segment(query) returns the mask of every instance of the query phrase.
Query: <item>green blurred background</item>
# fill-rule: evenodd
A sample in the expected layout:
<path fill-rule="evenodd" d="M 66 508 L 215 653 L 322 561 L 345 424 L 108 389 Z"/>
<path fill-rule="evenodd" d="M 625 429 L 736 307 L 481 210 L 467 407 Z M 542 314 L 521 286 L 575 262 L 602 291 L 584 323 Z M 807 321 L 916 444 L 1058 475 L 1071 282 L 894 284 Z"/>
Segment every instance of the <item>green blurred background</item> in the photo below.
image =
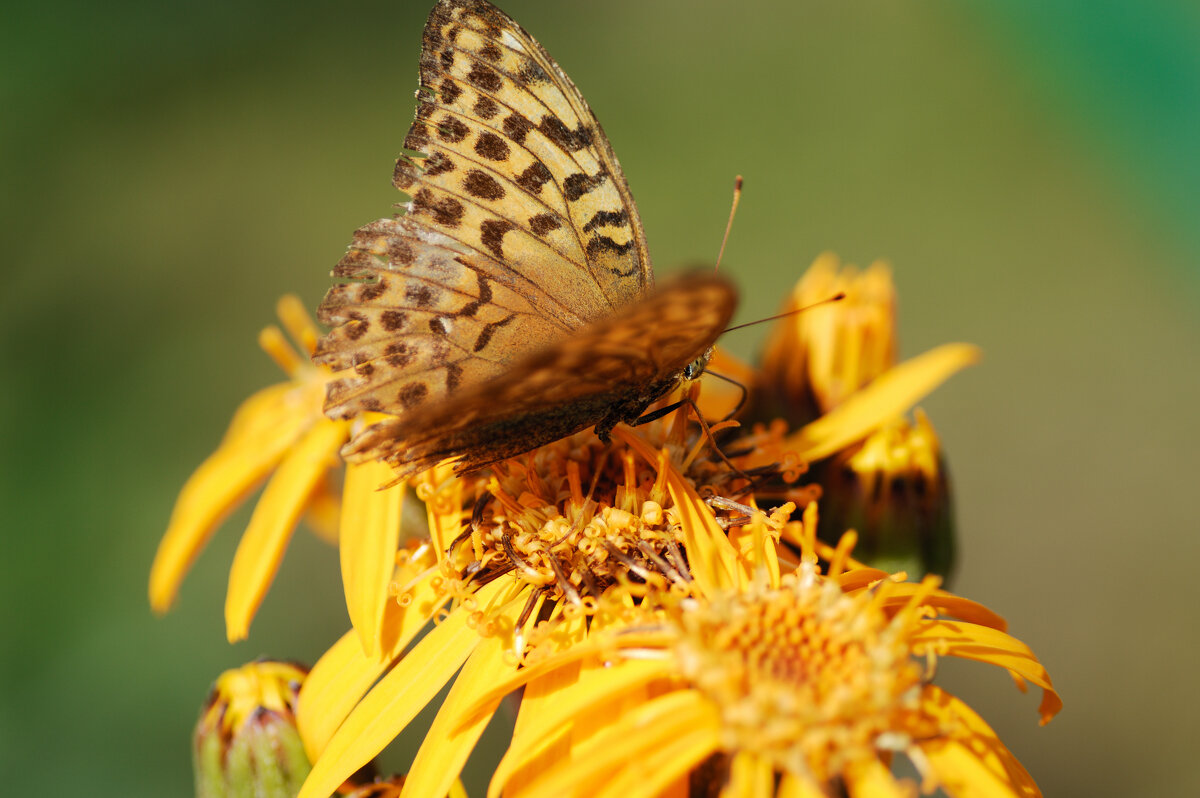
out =
<path fill-rule="evenodd" d="M 743 287 L 740 321 L 767 315 L 810 260 L 828 248 L 857 263 L 890 258 L 900 290 L 903 355 L 952 339 L 980 343 L 987 358 L 923 403 L 942 437 L 956 476 L 962 558 L 956 589 L 1000 611 L 1048 665 L 1067 707 L 1047 729 L 1036 727 L 1036 696 L 1020 696 L 996 668 L 947 664 L 946 682 L 994 725 L 1049 795 L 1200 794 L 1193 742 L 1200 737 L 1196 493 L 1200 387 L 1200 11 L 1191 3 L 1048 2 L 660 2 L 552 3 L 510 0 L 503 6 L 537 36 L 578 83 L 605 125 L 638 200 L 660 271 L 715 257 L 735 173 L 746 175 L 746 192 L 723 268 Z M 411 118 L 419 37 L 429 3 L 126 2 L 7 5 L 0 18 L 0 228 L 5 263 L 2 493 L 7 554 L 0 560 L 5 652 L 0 693 L 0 760 L 8 794 L 73 792 L 128 797 L 190 794 L 189 732 L 210 681 L 220 670 L 265 653 L 311 661 L 346 625 L 333 552 L 299 534 L 247 643 L 228 647 L 220 621 L 227 567 L 247 513 L 233 515 L 185 584 L 177 610 L 154 620 L 144 600 L 147 568 L 180 484 L 217 442 L 236 403 L 280 375 L 253 342 L 281 292 L 294 291 L 315 306 L 354 227 L 390 212 L 392 163 Z M 752 329 L 726 342 L 748 356 L 764 331 Z"/>

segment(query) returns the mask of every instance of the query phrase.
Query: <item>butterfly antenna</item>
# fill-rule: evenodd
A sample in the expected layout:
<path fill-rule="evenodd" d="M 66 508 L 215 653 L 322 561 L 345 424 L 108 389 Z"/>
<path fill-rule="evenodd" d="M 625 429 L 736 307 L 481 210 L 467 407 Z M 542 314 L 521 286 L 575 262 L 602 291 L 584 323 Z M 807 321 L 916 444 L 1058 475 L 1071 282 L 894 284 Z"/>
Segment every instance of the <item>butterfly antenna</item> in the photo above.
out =
<path fill-rule="evenodd" d="M 722 335 L 740 329 L 790 316 L 816 308 L 826 304 L 843 300 L 846 296 L 845 292 L 840 292 L 832 296 L 802 307 L 764 318 L 727 328 L 722 331 Z"/>
<path fill-rule="evenodd" d="M 744 181 L 742 175 L 737 175 L 735 179 L 735 185 L 731 209 L 719 251 L 714 272 L 719 269 L 731 230 L 733 222 L 740 199 Z"/>
<path fill-rule="evenodd" d="M 704 369 L 701 373 L 706 374 L 729 383 L 737 387 L 740 391 L 740 397 L 735 407 L 722 421 L 727 421 L 735 417 L 744 407 L 748 397 L 748 390 L 746 386 L 740 382 L 732 378 L 707 369 Z"/>

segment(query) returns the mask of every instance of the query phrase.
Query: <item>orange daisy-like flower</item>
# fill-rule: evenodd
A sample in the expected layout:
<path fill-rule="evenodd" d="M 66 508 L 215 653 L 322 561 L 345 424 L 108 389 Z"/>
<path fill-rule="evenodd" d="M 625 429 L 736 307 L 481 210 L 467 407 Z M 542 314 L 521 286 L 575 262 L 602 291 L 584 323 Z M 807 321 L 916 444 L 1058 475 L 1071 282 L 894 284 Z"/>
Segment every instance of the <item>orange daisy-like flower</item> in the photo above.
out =
<path fill-rule="evenodd" d="M 373 420 L 330 421 L 320 414 L 328 371 L 307 365 L 272 327 L 262 340 L 293 379 L 255 395 L 240 409 L 222 446 L 187 482 L 152 571 L 152 604 L 168 606 L 186 569 L 223 515 L 274 469 L 235 559 L 226 614 L 231 640 L 243 636 L 302 512 L 337 515 L 343 578 L 353 629 L 316 664 L 301 693 L 296 720 L 313 769 L 300 795 L 315 798 L 336 790 L 398 735 L 446 684 L 453 684 L 401 788 L 403 796 L 447 794 L 504 694 L 525 686 L 510 751 L 493 778 L 493 793 L 551 795 L 570 781 L 576 794 L 594 793 L 593 761 L 614 736 L 640 741 L 639 756 L 624 746 L 619 778 L 637 782 L 644 767 L 655 774 L 634 791 L 651 796 L 689 779 L 727 785 L 776 784 L 796 795 L 834 785 L 884 784 L 888 752 L 904 750 L 930 783 L 954 791 L 954 776 L 936 753 L 935 739 L 963 742 L 953 723 L 933 724 L 935 692 L 909 658 L 974 651 L 1051 691 L 1049 681 L 1024 646 L 1002 634 L 1000 619 L 968 602 L 860 565 L 814 541 L 815 509 L 801 523 L 788 521 L 795 507 L 808 505 L 821 489 L 795 483 L 807 463 L 847 449 L 882 429 L 948 376 L 978 358 L 973 346 L 946 345 L 880 373 L 814 421 L 791 431 L 783 420 L 739 430 L 722 421 L 703 434 L 685 410 L 636 428 L 617 427 L 608 447 L 587 431 L 464 478 L 442 465 L 412 480 L 426 515 L 416 534 L 406 515 L 408 543 L 400 546 L 404 489 L 383 461 L 348 466 L 340 502 L 326 488 L 353 425 Z M 707 418 L 721 418 L 737 400 L 708 382 L 684 388 Z M 279 313 L 302 351 L 311 352 L 317 334 L 294 300 L 285 300 Z M 665 708 L 688 712 L 687 742 L 631 734 L 646 724 L 681 731 Z M 976 757 L 991 772 L 1023 773 L 1000 746 Z M 778 697 L 797 690 L 797 673 L 815 678 L 803 703 Z M 971 621 L 955 639 L 934 611 Z M 869 630 L 873 647 L 857 649 L 845 641 Z M 972 727 L 966 706 L 950 702 L 953 717 Z M 830 670 L 818 654 L 836 650 L 844 656 Z M 737 365 L 720 354 L 714 360 L 726 374 Z M 848 713 L 862 722 L 852 729 L 838 726 Z M 832 704 L 814 700 L 830 690 L 839 696 Z M 818 550 L 830 565 L 816 571 Z M 1025 782 L 1013 775 L 1011 793 Z"/>
<path fill-rule="evenodd" d="M 754 510 L 753 483 L 759 478 L 796 476 L 804 453 L 788 449 L 793 438 L 818 451 L 833 448 L 862 424 L 867 430 L 906 408 L 896 401 L 911 401 L 970 360 L 974 350 L 963 347 L 905 364 L 900 372 L 862 391 L 861 404 L 822 419 L 822 428 L 785 436 L 783 429 L 757 429 L 729 446 L 736 471 L 720 460 L 682 414 L 632 430 L 618 427 L 613 447 L 603 447 L 591 433 L 582 433 L 501 465 L 476 478 L 455 479 L 448 468 L 434 470 L 417 481 L 417 493 L 427 503 L 431 543 L 401 552 L 380 640 L 378 656 L 365 652 L 353 631 L 318 661 L 302 695 L 298 722 L 316 766 L 301 796 L 322 796 L 387 745 L 452 678 L 454 684 L 409 772 L 405 795 L 440 794 L 459 772 L 495 707 L 460 725 L 462 711 L 510 680 L 537 667 L 538 659 L 580 654 L 597 631 L 619 622 L 632 607 L 638 612 L 658 606 L 657 596 L 705 596 L 752 585 L 760 568 L 779 574 L 778 558 L 761 540 L 764 527 L 777 537 L 794 505 L 787 502 L 766 517 Z M 813 495 L 807 489 L 785 488 L 780 500 L 806 501 Z M 438 624 L 414 645 L 417 635 L 436 617 Z M 523 713 L 538 705 L 526 691 Z"/>
<path fill-rule="evenodd" d="M 833 409 L 896 364 L 896 293 L 889 266 L 880 260 L 861 273 L 853 266 L 842 267 L 836 255 L 827 252 L 819 256 L 796 284 L 783 306 L 784 313 L 807 307 L 807 311 L 787 317 L 775 328 L 763 351 L 759 398 L 765 400 L 764 412 L 768 417 L 782 416 L 794 424 L 804 424 Z M 823 300 L 839 293 L 843 298 L 840 302 L 820 304 Z"/>
<path fill-rule="evenodd" d="M 950 795 L 1039 795 L 1035 783 L 990 729 L 965 703 L 928 682 L 938 656 L 960 656 L 1006 668 L 1022 686 L 1026 679 L 1043 688 L 1042 721 L 1046 722 L 1062 707 L 1046 673 L 1026 646 L 1003 632 L 1003 621 L 981 606 L 939 590 L 935 576 L 915 585 L 847 559 L 848 544 L 834 551 L 815 543 L 813 512 L 804 521 L 786 524 L 781 536 L 800 545 L 802 563 L 782 578 L 773 568 L 773 536 L 765 523 L 756 531 L 759 566 L 750 585 L 723 587 L 690 597 L 663 595 L 610 606 L 603 629 L 584 644 L 546 654 L 481 697 L 446 725 L 453 730 L 467 726 L 511 690 L 524 686 L 525 694 L 513 740 L 490 785 L 489 796 L 651 796 L 688 793 L 688 786 L 702 783 L 724 795 L 816 796 L 833 794 L 841 784 L 850 796 L 905 796 L 910 788 L 890 775 L 892 755 L 906 753 L 922 776 L 922 790 L 942 789 Z M 817 550 L 825 554 L 825 570 L 818 568 Z"/>

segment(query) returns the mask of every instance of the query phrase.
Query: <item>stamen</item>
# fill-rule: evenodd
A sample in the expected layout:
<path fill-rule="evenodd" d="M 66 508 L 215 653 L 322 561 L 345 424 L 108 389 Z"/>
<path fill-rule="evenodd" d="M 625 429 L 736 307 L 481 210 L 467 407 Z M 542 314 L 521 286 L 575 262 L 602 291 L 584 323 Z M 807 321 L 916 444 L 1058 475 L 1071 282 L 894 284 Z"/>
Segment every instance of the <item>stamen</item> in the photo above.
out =
<path fill-rule="evenodd" d="M 536 585 L 544 582 L 543 576 L 541 572 L 534 568 L 517 553 L 513 545 L 512 538 L 510 534 L 506 532 L 502 535 L 501 540 L 502 546 L 514 567 L 524 574 L 528 579 L 533 580 Z"/>
<path fill-rule="evenodd" d="M 827 574 L 831 576 L 838 576 L 846 570 L 846 561 L 857 542 L 857 533 L 853 530 L 849 530 L 840 538 L 828 565 Z"/>

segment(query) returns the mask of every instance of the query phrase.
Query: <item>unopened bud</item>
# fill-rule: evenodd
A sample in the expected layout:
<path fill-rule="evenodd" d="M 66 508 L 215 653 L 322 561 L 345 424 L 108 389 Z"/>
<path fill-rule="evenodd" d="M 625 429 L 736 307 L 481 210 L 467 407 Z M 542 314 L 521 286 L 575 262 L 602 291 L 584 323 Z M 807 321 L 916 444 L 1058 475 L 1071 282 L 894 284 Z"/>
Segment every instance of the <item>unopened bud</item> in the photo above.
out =
<path fill-rule="evenodd" d="M 924 413 L 917 409 L 914 424 L 901 419 L 880 429 L 860 445 L 839 454 L 822 467 L 824 493 L 820 503 L 819 535 L 828 542 L 834 542 L 849 528 L 859 533 L 853 557 L 874 567 L 891 572 L 906 571 L 912 580 L 933 573 L 947 578 L 954 564 L 955 536 L 951 491 L 937 436 Z"/>
<path fill-rule="evenodd" d="M 217 680 L 204 707 L 194 735 L 194 763 L 197 798 L 294 798 L 311 769 L 296 725 L 294 711 L 299 690 L 308 672 L 300 666 L 276 661 L 259 661 L 223 673 Z"/>

